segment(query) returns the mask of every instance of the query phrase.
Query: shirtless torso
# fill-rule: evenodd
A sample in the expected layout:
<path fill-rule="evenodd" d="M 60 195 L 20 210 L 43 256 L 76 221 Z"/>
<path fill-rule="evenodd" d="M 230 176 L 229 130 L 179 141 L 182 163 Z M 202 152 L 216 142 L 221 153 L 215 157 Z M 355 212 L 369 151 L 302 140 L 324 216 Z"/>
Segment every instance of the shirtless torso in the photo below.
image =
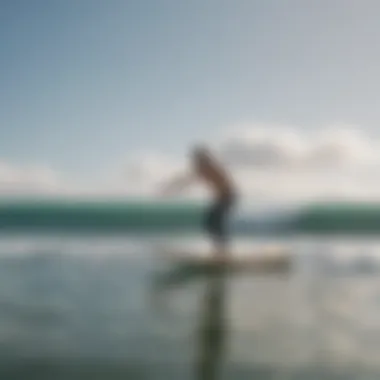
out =
<path fill-rule="evenodd" d="M 211 189 L 214 195 L 214 200 L 211 205 L 205 216 L 204 227 L 207 232 L 213 240 L 215 244 L 217 252 L 221 254 L 226 253 L 227 233 L 227 220 L 232 207 L 235 204 L 236 198 L 235 186 L 224 168 L 203 148 L 199 148 L 193 151 L 192 172 L 189 176 L 181 177 L 172 184 L 168 189 L 177 188 L 181 188 L 192 182 L 195 179 L 202 181 Z"/>
<path fill-rule="evenodd" d="M 211 189 L 217 198 L 222 198 L 230 196 L 235 193 L 234 188 L 232 181 L 229 176 L 226 172 L 219 164 L 214 161 L 209 161 L 207 162 L 195 163 L 195 172 L 200 179 Z"/>

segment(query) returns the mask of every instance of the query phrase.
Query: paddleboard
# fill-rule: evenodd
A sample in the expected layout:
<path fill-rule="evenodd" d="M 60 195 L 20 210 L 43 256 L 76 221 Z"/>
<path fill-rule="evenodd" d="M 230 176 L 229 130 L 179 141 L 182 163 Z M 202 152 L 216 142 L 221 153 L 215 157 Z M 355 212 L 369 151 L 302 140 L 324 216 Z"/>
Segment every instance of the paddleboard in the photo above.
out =
<path fill-rule="evenodd" d="M 161 250 L 161 254 L 172 263 L 191 268 L 213 268 L 221 267 L 230 270 L 246 271 L 262 273 L 274 272 L 279 273 L 289 272 L 292 264 L 292 256 L 290 251 L 285 247 L 266 246 L 268 247 L 252 247 L 249 249 L 233 249 L 223 258 L 213 254 L 208 250 L 183 248 L 177 247 L 167 247 Z"/>

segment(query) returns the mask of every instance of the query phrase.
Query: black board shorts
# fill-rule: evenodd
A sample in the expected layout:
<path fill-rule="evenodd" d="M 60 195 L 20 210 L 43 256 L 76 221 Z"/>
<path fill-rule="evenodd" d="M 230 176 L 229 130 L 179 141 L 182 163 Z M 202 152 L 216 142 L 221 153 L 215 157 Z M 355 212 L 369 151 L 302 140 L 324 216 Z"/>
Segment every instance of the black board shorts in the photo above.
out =
<path fill-rule="evenodd" d="M 236 199 L 235 194 L 230 194 L 221 196 L 213 203 L 206 213 L 205 218 L 205 229 L 212 237 L 214 239 L 220 242 L 226 242 L 228 239 L 227 225 L 229 215 L 231 210 L 235 203 Z"/>

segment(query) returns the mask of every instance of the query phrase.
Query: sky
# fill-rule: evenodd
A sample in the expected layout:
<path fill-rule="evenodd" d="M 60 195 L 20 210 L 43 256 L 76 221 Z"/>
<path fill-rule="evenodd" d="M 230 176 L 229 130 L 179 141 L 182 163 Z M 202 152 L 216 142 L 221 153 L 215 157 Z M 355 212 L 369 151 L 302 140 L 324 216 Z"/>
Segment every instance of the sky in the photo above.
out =
<path fill-rule="evenodd" d="M 252 196 L 268 193 L 283 175 L 285 183 L 292 184 L 289 194 L 310 193 L 311 189 L 325 184 L 320 194 L 343 187 L 335 174 L 323 172 L 314 165 L 300 174 L 292 166 L 268 167 L 253 160 L 248 167 L 237 160 L 244 149 L 256 157 L 263 152 L 263 144 L 277 156 L 298 149 L 309 150 L 300 161 L 314 156 L 331 171 L 331 160 L 336 161 L 337 154 L 325 153 L 327 145 L 341 152 L 344 145 L 349 174 L 340 166 L 335 170 L 347 180 L 346 192 L 368 177 L 373 195 L 377 195 L 376 158 L 371 159 L 371 165 L 351 166 L 354 156 L 376 154 L 380 117 L 379 97 L 380 37 L 379 2 L 375 0 L 197 0 L 188 1 L 168 0 L 1 0 L 0 7 L 0 191 L 73 191 L 82 187 L 92 191 L 142 191 L 179 166 L 193 143 L 206 141 L 232 153 Z M 250 134 L 250 147 L 240 136 Z M 308 177 L 312 170 L 314 182 Z M 140 176 L 141 182 L 131 180 Z"/>

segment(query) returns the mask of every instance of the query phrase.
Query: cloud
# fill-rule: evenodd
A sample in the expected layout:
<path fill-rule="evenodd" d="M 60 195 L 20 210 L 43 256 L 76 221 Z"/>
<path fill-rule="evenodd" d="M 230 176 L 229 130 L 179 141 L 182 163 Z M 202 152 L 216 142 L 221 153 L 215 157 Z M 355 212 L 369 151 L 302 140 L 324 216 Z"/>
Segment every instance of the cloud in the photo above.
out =
<path fill-rule="evenodd" d="M 242 195 L 257 202 L 266 201 L 325 199 L 355 199 L 380 198 L 380 177 L 379 173 L 380 158 L 379 141 L 361 132 L 358 127 L 346 125 L 335 125 L 316 131 L 305 131 L 305 129 L 282 126 L 258 125 L 253 124 L 228 129 L 217 141 L 214 147 L 219 159 L 227 165 Z M 185 163 L 175 158 L 151 153 L 141 156 L 127 166 L 134 175 L 129 178 L 140 178 L 140 188 L 156 189 L 158 184 L 171 175 L 185 167 Z M 191 194 L 203 195 L 205 193 L 198 189 Z"/>
<path fill-rule="evenodd" d="M 343 125 L 335 125 L 316 131 L 286 127 L 255 125 L 246 125 L 241 128 L 234 128 L 226 133 L 220 141 L 218 150 L 221 158 L 230 168 L 244 195 L 259 200 L 279 200 L 342 199 L 380 199 L 380 158 L 379 141 L 375 138 L 362 132 L 358 127 Z"/>
<path fill-rule="evenodd" d="M 312 169 L 337 167 L 341 168 L 362 165 L 368 165 L 372 163 L 379 163 L 380 159 L 378 142 L 374 142 L 371 137 L 361 133 L 359 129 L 351 126 L 339 125 L 332 126 L 317 132 L 301 133 L 299 129 L 287 127 L 278 127 L 258 125 L 246 125 L 231 130 L 220 140 L 219 152 L 225 161 L 234 166 L 254 168 L 278 168 L 289 169 L 293 168 Z"/>
<path fill-rule="evenodd" d="M 292 127 L 250 124 L 227 129 L 216 141 L 213 147 L 217 155 L 229 168 L 242 196 L 260 202 L 287 201 L 291 200 L 298 201 L 316 199 L 380 199 L 380 157 L 379 140 L 364 133 L 357 126 L 335 125 L 315 131 Z M 100 176 L 98 184 L 81 184 L 69 182 L 51 168 L 41 165 L 15 165 L 0 160 L 0 194 L 34 194 L 80 196 L 153 196 L 164 182 L 173 175 L 187 169 L 186 152 L 182 158 L 149 151 L 132 154 L 108 175 Z M 205 188 L 197 187 L 188 193 L 189 196 L 205 196 Z"/>
<path fill-rule="evenodd" d="M 305 143 L 299 135 L 290 130 L 269 130 L 262 127 L 258 128 L 245 126 L 232 132 L 227 133 L 220 142 L 218 150 L 223 159 L 234 166 L 249 167 L 282 167 L 299 161 L 305 155 Z"/>
<path fill-rule="evenodd" d="M 57 173 L 47 166 L 41 165 L 19 165 L 11 164 L 5 161 L 0 161 L 0 194 L 7 194 L 12 195 L 23 194 L 46 193 L 52 193 L 63 190 L 63 185 Z"/>

